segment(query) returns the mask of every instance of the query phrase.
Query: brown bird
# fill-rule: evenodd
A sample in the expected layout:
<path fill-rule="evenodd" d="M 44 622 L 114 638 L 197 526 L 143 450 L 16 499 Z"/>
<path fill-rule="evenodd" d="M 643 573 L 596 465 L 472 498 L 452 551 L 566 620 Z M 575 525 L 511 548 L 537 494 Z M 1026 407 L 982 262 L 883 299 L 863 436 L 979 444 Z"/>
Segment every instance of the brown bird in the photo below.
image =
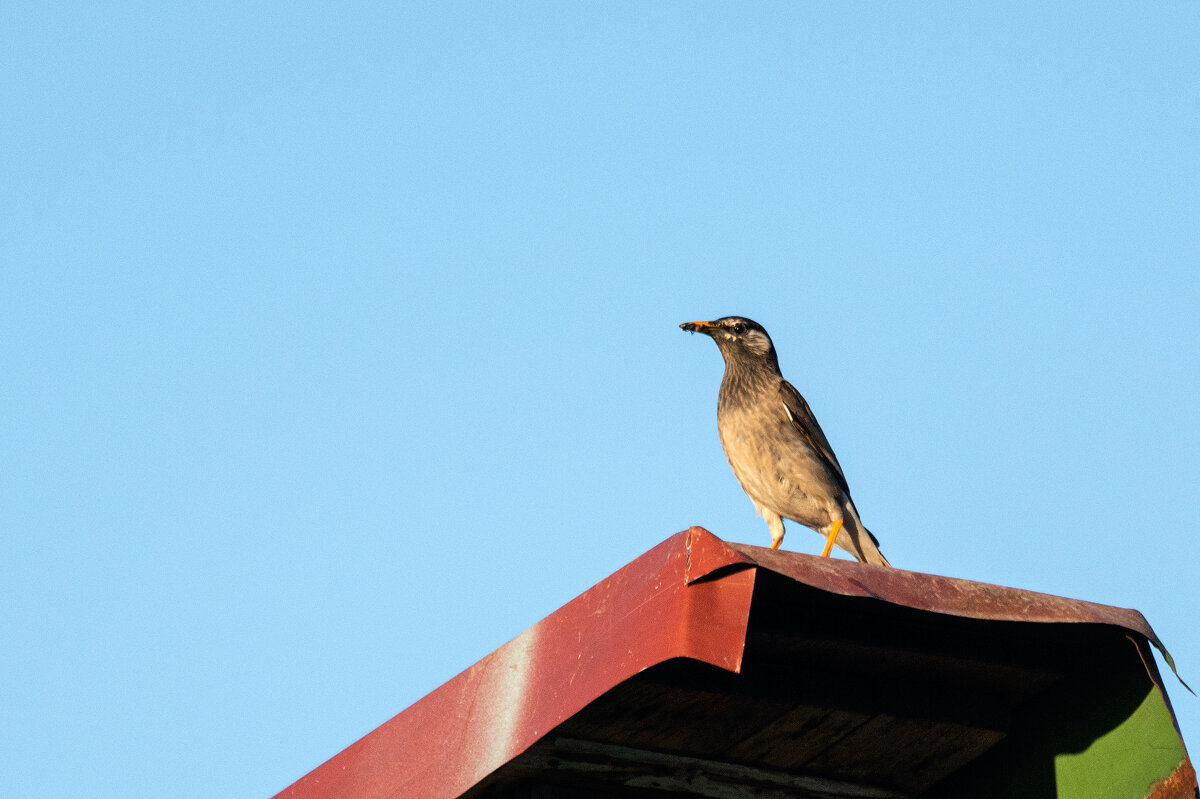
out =
<path fill-rule="evenodd" d="M 734 316 L 682 324 L 681 329 L 711 336 L 722 353 L 726 366 L 718 400 L 718 429 L 725 454 L 742 487 L 770 528 L 773 549 L 779 547 L 785 534 L 784 517 L 813 529 L 827 538 L 822 556 L 827 558 L 834 543 L 863 562 L 890 567 L 875 538 L 862 524 L 840 464 L 806 401 L 796 389 L 782 377 L 773 343 L 763 327 L 750 319 Z"/>

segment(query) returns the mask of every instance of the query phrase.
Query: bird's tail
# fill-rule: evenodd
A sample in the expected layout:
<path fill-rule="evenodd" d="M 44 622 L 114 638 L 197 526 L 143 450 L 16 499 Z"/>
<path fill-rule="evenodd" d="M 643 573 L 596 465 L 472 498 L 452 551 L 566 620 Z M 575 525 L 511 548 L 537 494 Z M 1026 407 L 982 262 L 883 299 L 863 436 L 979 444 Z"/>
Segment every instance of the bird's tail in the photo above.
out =
<path fill-rule="evenodd" d="M 892 566 L 879 550 L 878 541 L 872 533 L 863 526 L 853 505 L 849 503 L 848 512 L 845 516 L 844 524 L 835 542 L 838 546 L 854 555 L 859 561 L 875 565 Z"/>

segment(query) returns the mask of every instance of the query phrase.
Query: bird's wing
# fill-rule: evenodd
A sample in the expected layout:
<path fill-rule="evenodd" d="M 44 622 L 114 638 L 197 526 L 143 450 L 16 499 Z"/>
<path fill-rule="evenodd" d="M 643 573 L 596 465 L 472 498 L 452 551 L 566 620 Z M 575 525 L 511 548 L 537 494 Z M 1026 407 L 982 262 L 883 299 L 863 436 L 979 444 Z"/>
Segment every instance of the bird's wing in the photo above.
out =
<path fill-rule="evenodd" d="M 848 485 L 839 463 L 826 437 L 806 401 L 798 391 L 786 380 L 780 380 L 779 392 L 785 409 L 796 431 L 814 452 L 818 453 L 826 464 L 830 473 L 848 497 L 850 496 Z"/>

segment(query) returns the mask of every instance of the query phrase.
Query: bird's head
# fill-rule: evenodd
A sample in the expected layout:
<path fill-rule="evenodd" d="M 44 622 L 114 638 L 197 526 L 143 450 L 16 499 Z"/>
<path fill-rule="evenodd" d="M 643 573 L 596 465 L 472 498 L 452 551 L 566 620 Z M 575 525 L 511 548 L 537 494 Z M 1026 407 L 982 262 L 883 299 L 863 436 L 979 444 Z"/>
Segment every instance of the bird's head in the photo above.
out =
<path fill-rule="evenodd" d="M 736 316 L 729 316 L 710 321 L 696 321 L 679 325 L 685 331 L 702 333 L 711 337 L 717 344 L 728 364 L 735 363 L 739 365 L 749 366 L 759 364 L 767 366 L 778 372 L 778 361 L 772 341 L 764 328 L 756 322 L 747 318 Z"/>

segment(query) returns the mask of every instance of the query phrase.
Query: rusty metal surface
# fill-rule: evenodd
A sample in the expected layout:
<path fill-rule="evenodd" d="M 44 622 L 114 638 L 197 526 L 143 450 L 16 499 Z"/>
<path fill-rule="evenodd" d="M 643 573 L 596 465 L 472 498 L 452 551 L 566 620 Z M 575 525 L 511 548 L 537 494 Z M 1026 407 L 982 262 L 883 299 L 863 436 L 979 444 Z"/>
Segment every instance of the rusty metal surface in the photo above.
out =
<path fill-rule="evenodd" d="M 872 598 L 911 608 L 955 616 L 985 620 L 1054 623 L 1091 623 L 1117 626 L 1140 635 L 1155 645 L 1173 667 L 1173 659 L 1140 611 L 1020 589 L 899 569 L 889 569 L 848 560 L 829 558 L 756 546 L 724 542 L 702 528 L 694 527 L 687 531 L 689 547 L 695 552 L 689 562 L 688 579 L 693 580 L 734 564 L 764 568 L 819 589 L 840 595 Z"/>
<path fill-rule="evenodd" d="M 1189 759 L 1186 757 L 1169 777 L 1151 786 L 1146 799 L 1194 799 L 1197 795 L 1197 775 Z"/>
<path fill-rule="evenodd" d="M 430 693 L 281 792 L 287 799 L 411 797 L 429 799 L 459 796 L 538 743 L 544 736 L 603 696 L 645 671 L 678 657 L 706 663 L 735 674 L 742 669 L 751 605 L 760 568 L 833 595 L 868 598 L 914 609 L 970 619 L 1054 623 L 1073 622 L 1114 626 L 1163 648 L 1147 621 L 1137 611 L 975 582 L 724 542 L 704 529 L 696 526 L 669 538 Z M 1154 682 L 1162 685 L 1151 660 L 1148 669 Z"/>
<path fill-rule="evenodd" d="M 753 569 L 689 586 L 685 578 L 687 552 L 682 533 L 663 542 L 421 699 L 277 795 L 288 799 L 417 797 L 427 799 L 454 798 L 537 741 L 545 733 L 609 689 L 642 670 L 674 657 L 692 658 L 732 671 L 739 670 L 754 581 Z"/>

